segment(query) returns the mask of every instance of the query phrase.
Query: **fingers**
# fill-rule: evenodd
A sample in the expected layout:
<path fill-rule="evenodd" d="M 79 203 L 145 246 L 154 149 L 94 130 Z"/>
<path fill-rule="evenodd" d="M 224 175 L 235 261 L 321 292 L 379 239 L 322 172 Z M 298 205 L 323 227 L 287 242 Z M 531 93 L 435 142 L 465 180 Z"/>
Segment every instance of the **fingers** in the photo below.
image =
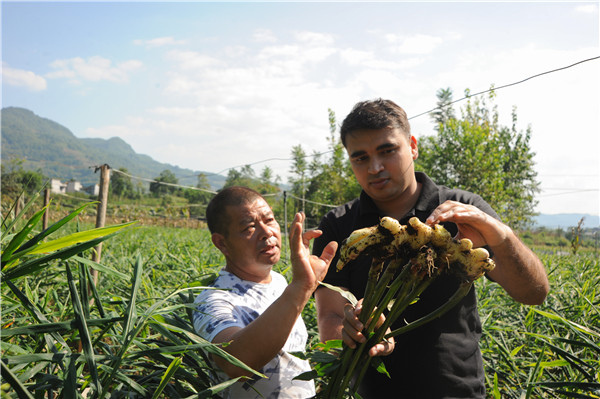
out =
<path fill-rule="evenodd" d="M 448 200 L 438 206 L 431 214 L 427 219 L 425 223 L 432 224 L 438 223 L 446 221 L 453 221 L 457 218 L 468 216 L 472 216 L 476 214 L 474 213 L 481 212 L 478 208 L 458 202 Z"/>
<path fill-rule="evenodd" d="M 292 253 L 292 258 L 296 252 L 300 251 L 303 243 L 302 234 L 302 223 L 304 219 L 304 215 L 298 212 L 295 216 L 290 228 L 289 240 L 290 246 Z"/>
<path fill-rule="evenodd" d="M 443 203 L 436 208 L 427 219 L 425 223 L 432 224 L 448 221 L 458 224 L 462 223 L 473 224 L 485 223 L 489 219 L 489 215 L 488 215 L 480 209 L 472 205 L 462 203 L 448 200 Z"/>
<path fill-rule="evenodd" d="M 308 230 L 303 233 L 303 240 L 307 242 L 322 235 L 322 231 L 320 230 Z"/>
<path fill-rule="evenodd" d="M 383 341 L 375 345 L 369 349 L 369 356 L 373 357 L 374 356 L 386 356 L 392 353 L 395 347 L 395 343 L 393 338 L 390 339 L 386 341 Z"/>
<path fill-rule="evenodd" d="M 333 259 L 336 253 L 338 247 L 338 243 L 334 241 L 331 241 L 323 250 L 323 251 L 320 257 L 327 265 L 329 265 Z"/>
<path fill-rule="evenodd" d="M 362 332 L 364 328 L 358 317 L 362 310 L 362 304 L 363 298 L 357 303 L 356 308 L 349 303 L 344 306 L 344 316 L 342 334 L 342 339 L 347 346 L 354 349 L 358 344 L 366 342 L 366 338 Z M 369 349 L 369 356 L 386 356 L 393 352 L 395 345 L 394 339 L 393 338 L 380 342 Z M 386 318 L 382 315 L 377 322 L 377 327 L 381 326 L 385 319 Z M 390 330 L 388 327 L 388 333 Z"/>
<path fill-rule="evenodd" d="M 356 343 L 363 343 L 366 341 L 366 337 L 361 333 L 364 327 L 363 325 L 357 317 L 360 312 L 360 308 L 358 304 L 356 309 L 350 304 L 346 304 L 344 308 L 344 316 L 342 334 L 342 338 L 344 342 L 347 345 L 352 348 L 356 348 Z"/>
<path fill-rule="evenodd" d="M 510 235 L 510 228 L 473 205 L 464 204 L 454 201 L 446 201 L 437 207 L 431 214 L 426 221 L 430 225 L 443 222 L 451 222 L 456 224 L 458 228 L 457 239 L 468 238 L 473 242 L 473 247 L 478 247 L 486 245 L 493 247 L 504 242 L 506 238 Z"/>

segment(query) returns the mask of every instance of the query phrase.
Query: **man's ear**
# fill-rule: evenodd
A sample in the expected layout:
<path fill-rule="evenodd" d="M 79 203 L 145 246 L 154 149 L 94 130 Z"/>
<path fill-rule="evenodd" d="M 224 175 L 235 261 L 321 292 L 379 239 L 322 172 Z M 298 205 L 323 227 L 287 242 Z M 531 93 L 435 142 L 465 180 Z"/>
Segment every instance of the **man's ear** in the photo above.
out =
<path fill-rule="evenodd" d="M 225 237 L 223 234 L 217 233 L 212 233 L 211 238 L 212 241 L 216 248 L 217 247 L 226 257 L 228 254 L 228 252 Z"/>
<path fill-rule="evenodd" d="M 411 136 L 410 138 L 410 142 L 412 157 L 413 161 L 416 161 L 418 157 L 418 149 L 417 140 L 415 136 Z"/>

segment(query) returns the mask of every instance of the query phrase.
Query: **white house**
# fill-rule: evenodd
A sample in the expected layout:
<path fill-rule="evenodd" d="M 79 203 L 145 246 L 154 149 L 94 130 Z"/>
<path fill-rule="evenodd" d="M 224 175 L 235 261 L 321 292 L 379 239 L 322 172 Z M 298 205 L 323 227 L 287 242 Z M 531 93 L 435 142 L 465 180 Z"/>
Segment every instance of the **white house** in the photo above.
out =
<path fill-rule="evenodd" d="M 82 185 L 79 181 L 70 181 L 66 183 L 66 192 L 69 193 L 77 192 L 82 191 L 83 186 Z"/>
<path fill-rule="evenodd" d="M 50 182 L 51 193 L 65 193 L 66 191 L 66 186 L 68 186 L 60 181 L 61 180 L 55 179 L 51 179 Z"/>
<path fill-rule="evenodd" d="M 95 184 L 93 185 L 87 186 L 83 188 L 84 191 L 93 196 L 98 196 L 99 194 L 99 184 Z"/>
<path fill-rule="evenodd" d="M 79 192 L 85 192 L 96 197 L 99 193 L 99 184 L 92 185 L 84 187 L 79 181 L 70 181 L 63 183 L 58 179 L 50 179 L 50 188 L 52 193 L 56 193 L 61 194 Z"/>

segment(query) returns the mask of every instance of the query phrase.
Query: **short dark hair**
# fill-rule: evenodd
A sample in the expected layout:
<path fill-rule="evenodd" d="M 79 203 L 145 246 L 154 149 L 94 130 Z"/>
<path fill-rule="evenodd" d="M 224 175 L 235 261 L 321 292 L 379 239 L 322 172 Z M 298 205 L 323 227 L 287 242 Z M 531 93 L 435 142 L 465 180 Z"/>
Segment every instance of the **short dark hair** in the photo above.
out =
<path fill-rule="evenodd" d="M 390 127 L 401 129 L 410 139 L 410 125 L 405 111 L 391 100 L 386 100 L 379 98 L 377 99 L 364 101 L 357 103 L 343 121 L 340 131 L 340 137 L 343 145 L 346 146 L 346 139 L 347 135 L 356 130 L 363 129 L 382 129 Z"/>
<path fill-rule="evenodd" d="M 263 198 L 258 192 L 250 188 L 239 186 L 233 186 L 220 190 L 211 200 L 206 209 L 206 215 L 208 227 L 211 233 L 218 233 L 226 235 L 230 221 L 228 218 L 227 209 L 228 206 L 238 206 L 256 201 Z"/>

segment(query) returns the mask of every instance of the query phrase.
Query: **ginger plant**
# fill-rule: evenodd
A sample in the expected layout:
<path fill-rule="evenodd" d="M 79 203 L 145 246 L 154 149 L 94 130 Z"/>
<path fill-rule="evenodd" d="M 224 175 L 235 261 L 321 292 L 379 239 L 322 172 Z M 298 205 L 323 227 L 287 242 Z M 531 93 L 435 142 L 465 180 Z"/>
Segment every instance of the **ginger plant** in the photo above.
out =
<path fill-rule="evenodd" d="M 349 395 L 354 395 L 371 362 L 381 360 L 368 358 L 368 349 L 382 340 L 397 336 L 420 326 L 440 316 L 458 303 L 470 290 L 473 282 L 495 266 L 488 253 L 484 248 L 473 249 L 469 239 L 455 240 L 442 225 L 428 226 L 415 217 L 411 218 L 407 225 L 401 225 L 395 218 L 383 217 L 378 225 L 354 231 L 341 245 L 337 269 L 341 270 L 346 264 L 362 255 L 368 255 L 373 257 L 363 301 L 363 307 L 359 319 L 366 326 L 363 334 L 369 339 L 354 349 L 344 345 L 336 367 L 328 368 L 334 370 L 326 387 L 319 396 L 327 398 L 342 398 L 349 388 Z M 386 334 L 386 332 L 410 304 L 442 273 L 450 273 L 458 276 L 461 282 L 457 290 L 447 302 L 429 314 Z M 378 320 L 386 309 L 385 323 L 376 328 L 373 320 Z"/>

